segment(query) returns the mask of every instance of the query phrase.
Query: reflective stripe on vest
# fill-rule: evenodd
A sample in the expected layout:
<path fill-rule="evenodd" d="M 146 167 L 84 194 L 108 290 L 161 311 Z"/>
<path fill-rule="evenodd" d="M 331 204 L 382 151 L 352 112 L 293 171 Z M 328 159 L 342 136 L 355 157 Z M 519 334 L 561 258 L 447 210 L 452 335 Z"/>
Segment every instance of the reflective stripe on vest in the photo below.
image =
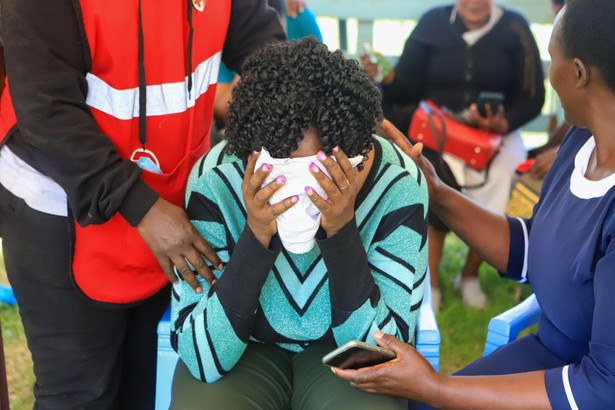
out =
<path fill-rule="evenodd" d="M 147 147 L 160 161 L 161 175 L 144 171 L 142 179 L 168 201 L 181 207 L 188 175 L 197 159 L 207 151 L 220 58 L 230 18 L 231 0 L 209 1 L 202 12 L 192 11 L 193 44 L 192 51 L 192 70 L 188 73 L 187 48 L 190 27 L 187 16 L 189 1 L 150 0 L 142 4 L 147 105 Z M 141 147 L 138 134 L 139 90 L 137 61 L 138 35 L 138 0 L 79 0 L 82 20 L 93 65 L 86 77 L 89 86 L 86 101 L 101 132 L 110 138 L 123 158 L 128 159 L 134 150 Z M 75 224 L 75 241 L 73 253 L 73 278 L 79 289 L 88 297 L 101 303 L 124 304 L 134 303 L 154 295 L 168 283 L 158 263 L 137 232 L 117 213 L 107 223 L 83 228 Z M 6 91 L 2 94 L 2 111 L 0 115 L 0 132 L 4 135 L 16 122 L 10 97 Z M 188 90 L 188 75 L 193 86 Z"/>
<path fill-rule="evenodd" d="M 143 171 L 143 179 L 165 199 L 178 206 L 182 205 L 187 177 L 194 163 L 209 147 L 209 134 L 217 79 L 221 53 L 230 17 L 230 0 L 209 2 L 203 12 L 191 11 L 194 34 L 192 53 L 193 71 L 187 74 L 187 52 L 189 27 L 186 1 L 155 0 L 142 3 L 142 12 L 147 106 L 147 136 L 145 148 L 153 152 L 161 163 L 162 175 Z M 102 132 L 110 137 L 123 157 L 128 158 L 141 144 L 138 138 L 139 92 L 137 60 L 138 1 L 114 0 L 103 2 L 96 0 L 81 0 L 84 24 L 92 55 L 92 70 L 86 77 L 89 87 L 87 101 Z M 78 287 L 89 297 L 97 301 L 113 303 L 132 303 L 153 295 L 168 283 L 157 261 L 136 230 L 128 225 L 120 215 L 116 215 L 102 226 L 75 227 L 76 241 L 73 258 L 73 276 Z M 188 90 L 188 75 L 192 75 L 192 88 Z"/>

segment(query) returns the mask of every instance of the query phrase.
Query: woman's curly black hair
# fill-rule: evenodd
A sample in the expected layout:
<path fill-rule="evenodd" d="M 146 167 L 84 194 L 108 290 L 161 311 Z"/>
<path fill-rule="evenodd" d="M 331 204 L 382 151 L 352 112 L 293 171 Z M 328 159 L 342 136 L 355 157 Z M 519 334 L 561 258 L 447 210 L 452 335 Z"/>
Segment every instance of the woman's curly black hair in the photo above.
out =
<path fill-rule="evenodd" d="M 313 37 L 308 37 L 301 40 L 270 44 L 246 60 L 241 79 L 234 88 L 227 118 L 225 137 L 228 141 L 227 152 L 244 159 L 264 147 L 275 158 L 288 158 L 291 152 L 296 150 L 304 132 L 311 128 L 315 129 L 321 140 L 324 152 L 331 156 L 333 147 L 338 146 L 350 157 L 368 153 L 372 146 L 374 129 L 383 119 L 379 92 L 357 61 L 345 58 L 341 51 L 330 52 L 326 46 Z"/>

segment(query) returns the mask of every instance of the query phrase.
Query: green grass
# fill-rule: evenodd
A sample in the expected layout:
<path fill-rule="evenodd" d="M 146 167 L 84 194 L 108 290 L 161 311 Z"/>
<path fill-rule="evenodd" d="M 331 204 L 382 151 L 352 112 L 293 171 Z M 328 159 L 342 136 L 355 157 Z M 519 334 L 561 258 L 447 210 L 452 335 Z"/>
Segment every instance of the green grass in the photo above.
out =
<path fill-rule="evenodd" d="M 462 304 L 460 292 L 454 288 L 454 280 L 464 263 L 467 248 L 455 235 L 449 234 L 445 243 L 445 251 L 439 277 L 439 284 L 442 296 L 442 305 L 437 320 L 441 335 L 441 371 L 445 373 L 451 373 L 461 368 L 482 355 L 486 336 L 488 322 L 494 316 L 517 304 L 521 300 L 530 295 L 531 291 L 527 285 L 521 285 L 513 281 L 501 279 L 495 269 L 485 263 L 482 264 L 479 273 L 483 289 L 487 295 L 488 301 L 486 307 L 482 310 L 466 307 Z"/>
<path fill-rule="evenodd" d="M 9 306 L 4 304 L 0 304 L 0 317 L 2 325 L 2 331 L 10 401 L 11 410 L 21 410 L 32 409 L 34 401 L 32 392 L 32 388 L 34 381 L 31 356 L 27 347 L 22 325 L 17 306 Z M 0 253 L 0 284 L 8 285 L 4 264 L 1 252 Z"/>
<path fill-rule="evenodd" d="M 495 269 L 485 264 L 481 267 L 480 274 L 482 286 L 488 297 L 488 303 L 483 311 L 462 306 L 459 290 L 454 289 L 453 282 L 465 259 L 466 247 L 451 233 L 445 241 L 445 253 L 440 274 L 440 287 L 442 294 L 443 303 L 437 318 L 441 334 L 441 372 L 452 373 L 482 355 L 488 322 L 490 318 L 516 304 L 531 293 L 528 287 L 511 281 L 500 279 Z M 33 404 L 32 387 L 34 380 L 30 355 L 26 343 L 17 307 L 13 306 L 0 305 L 0 311 L 8 378 L 11 409 L 16 410 L 31 409 Z M 0 253 L 0 283 L 7 284 L 2 258 Z"/>

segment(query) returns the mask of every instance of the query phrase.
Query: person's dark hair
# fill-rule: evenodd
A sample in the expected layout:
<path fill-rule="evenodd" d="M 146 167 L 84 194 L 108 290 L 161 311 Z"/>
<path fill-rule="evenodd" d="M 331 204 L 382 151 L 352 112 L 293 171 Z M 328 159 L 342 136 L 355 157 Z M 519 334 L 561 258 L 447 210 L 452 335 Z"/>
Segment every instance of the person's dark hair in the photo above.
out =
<path fill-rule="evenodd" d="M 372 146 L 374 129 L 383 119 L 379 92 L 357 61 L 345 58 L 341 51 L 330 52 L 326 46 L 311 36 L 297 41 L 273 43 L 267 46 L 247 59 L 243 67 L 241 80 L 234 88 L 228 114 L 225 138 L 228 142 L 227 151 L 245 160 L 253 151 L 259 151 L 263 146 L 275 158 L 284 158 L 297 149 L 299 143 L 303 138 L 303 132 L 311 128 L 315 129 L 320 138 L 325 152 L 330 155 L 334 147 L 338 146 L 350 157 L 369 152 Z"/>
<path fill-rule="evenodd" d="M 589 65 L 597 69 L 611 91 L 615 93 L 615 0 L 566 0 L 566 10 L 562 19 L 561 43 L 563 47 L 563 52 L 566 58 L 579 58 Z"/>

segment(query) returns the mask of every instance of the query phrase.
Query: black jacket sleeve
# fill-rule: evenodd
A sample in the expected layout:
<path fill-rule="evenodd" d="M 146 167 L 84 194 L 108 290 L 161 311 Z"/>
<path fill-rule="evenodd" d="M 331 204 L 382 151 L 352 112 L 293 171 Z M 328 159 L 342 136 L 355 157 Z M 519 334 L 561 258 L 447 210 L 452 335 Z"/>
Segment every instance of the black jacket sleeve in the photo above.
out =
<path fill-rule="evenodd" d="M 233 0 L 231 8 L 231 17 L 222 56 L 222 60 L 227 67 L 236 72 L 241 74 L 241 67 L 246 57 L 259 48 L 269 42 L 280 40 L 285 40 L 286 36 L 283 30 L 277 13 L 274 9 L 269 7 L 266 0 Z"/>
<path fill-rule="evenodd" d="M 510 26 L 511 34 L 516 36 L 518 40 L 514 53 L 514 60 L 516 77 L 510 102 L 505 114 L 510 130 L 514 130 L 524 125 L 540 114 L 545 99 L 544 77 L 540 55 L 536 43 L 528 25 L 524 18 L 516 13 L 506 11 L 512 15 Z"/>
<path fill-rule="evenodd" d="M 388 102 L 402 105 L 418 103 L 423 97 L 425 93 L 426 76 L 426 72 L 428 51 L 427 47 L 410 36 L 406 41 L 403 51 L 395 68 L 395 76 L 393 81 L 388 85 L 382 85 L 384 99 Z"/>
<path fill-rule="evenodd" d="M 2 17 L 7 73 L 18 125 L 11 136 L 11 143 L 16 145 L 18 154 L 27 151 L 25 160 L 57 182 L 66 192 L 70 208 L 78 223 L 83 226 L 94 223 L 103 223 L 119 211 L 131 224 L 136 225 L 155 200 L 159 196 L 140 179 L 141 170 L 130 161 L 121 159 L 109 138 L 101 134 L 86 103 L 87 85 L 85 74 L 90 69 L 90 56 L 77 2 L 72 0 L 58 0 L 51 2 L 40 2 L 32 0 L 2 0 Z"/>
<path fill-rule="evenodd" d="M 120 158 L 110 139 L 101 134 L 86 102 L 88 88 L 85 76 L 91 67 L 91 58 L 77 0 L 62 0 L 38 2 L 33 0 L 2 0 L 2 20 L 9 87 L 17 118 L 17 128 L 13 130 L 8 142 L 17 154 L 37 169 L 52 178 L 66 191 L 71 212 L 81 226 L 104 223 L 118 211 L 131 225 L 136 226 L 158 197 L 158 193 L 154 191 L 140 178 L 141 171 L 132 161 Z M 258 46 L 273 39 L 283 39 L 284 35 L 275 12 L 267 7 L 265 0 L 244 0 L 232 2 L 231 20 L 224 52 L 231 67 L 235 68 L 241 65 L 246 56 Z"/>

